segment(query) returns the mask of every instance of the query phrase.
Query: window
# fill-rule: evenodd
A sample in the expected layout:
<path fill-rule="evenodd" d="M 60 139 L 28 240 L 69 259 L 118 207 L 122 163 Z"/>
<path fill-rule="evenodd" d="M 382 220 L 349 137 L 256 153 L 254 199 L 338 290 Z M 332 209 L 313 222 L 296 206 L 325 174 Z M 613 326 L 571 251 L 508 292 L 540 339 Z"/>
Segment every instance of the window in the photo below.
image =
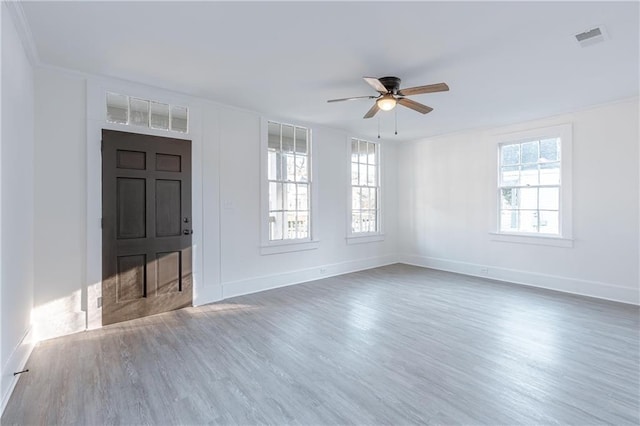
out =
<path fill-rule="evenodd" d="M 269 121 L 267 127 L 267 160 L 268 204 L 268 241 L 311 240 L 311 169 L 310 165 L 311 155 L 310 133 L 309 129 L 303 127 L 278 123 Z"/>
<path fill-rule="evenodd" d="M 188 133 L 188 108 L 180 106 L 131 97 L 115 93 L 107 92 L 106 97 L 106 117 L 108 122 L 127 125 L 132 125 L 146 127 L 154 129 L 173 131 L 183 133 Z"/>
<path fill-rule="evenodd" d="M 570 223 L 571 219 L 570 198 L 570 159 L 571 135 L 570 126 L 566 125 L 501 136 L 498 145 L 498 187 L 497 194 L 498 202 L 497 217 L 498 233 L 531 236 L 569 238 L 571 234 Z"/>
<path fill-rule="evenodd" d="M 354 138 L 351 141 L 350 156 L 351 162 L 350 215 L 350 235 L 354 236 L 359 235 L 380 233 L 380 189 L 379 144 Z"/>

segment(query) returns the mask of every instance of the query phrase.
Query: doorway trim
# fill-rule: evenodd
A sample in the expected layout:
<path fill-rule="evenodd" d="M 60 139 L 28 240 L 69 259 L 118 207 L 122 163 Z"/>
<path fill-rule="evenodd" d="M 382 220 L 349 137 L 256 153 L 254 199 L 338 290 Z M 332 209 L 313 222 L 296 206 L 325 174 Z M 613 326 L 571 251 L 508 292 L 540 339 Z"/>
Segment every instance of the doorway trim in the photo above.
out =
<path fill-rule="evenodd" d="M 86 163 L 86 257 L 83 277 L 84 285 L 82 303 L 87 315 L 87 329 L 102 328 L 102 310 L 100 302 L 102 295 L 102 231 L 101 227 L 102 207 L 101 180 L 101 133 L 103 129 L 188 140 L 192 140 L 192 222 L 194 231 L 192 240 L 193 254 L 193 305 L 195 306 L 221 299 L 221 291 L 218 285 L 219 275 L 211 273 L 209 277 L 212 285 L 204 286 L 205 278 L 203 263 L 204 244 L 203 197 L 203 167 L 202 163 L 203 137 L 203 105 L 195 99 L 156 88 L 128 82 L 108 79 L 87 78 L 86 105 L 87 116 Z M 110 123 L 106 122 L 106 104 L 105 97 L 107 91 L 126 94 L 131 96 L 187 106 L 189 110 L 189 128 L 187 133 L 170 132 L 128 125 Z M 217 207 L 218 180 L 216 176 L 212 183 L 215 188 L 207 188 L 215 198 Z M 219 258 L 213 260 L 212 269 L 219 271 Z M 217 214 L 207 220 L 218 223 L 219 219 Z M 211 166 L 218 169 L 217 164 Z"/>

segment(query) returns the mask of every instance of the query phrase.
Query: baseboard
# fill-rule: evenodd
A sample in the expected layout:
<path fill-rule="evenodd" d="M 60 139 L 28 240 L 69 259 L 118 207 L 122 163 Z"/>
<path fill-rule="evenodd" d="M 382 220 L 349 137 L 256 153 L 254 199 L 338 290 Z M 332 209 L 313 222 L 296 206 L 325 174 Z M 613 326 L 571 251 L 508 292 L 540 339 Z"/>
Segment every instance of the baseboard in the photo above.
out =
<path fill-rule="evenodd" d="M 249 294 L 271 289 L 293 285 L 338 275 L 387 265 L 397 263 L 397 256 L 394 254 L 382 256 L 317 266 L 310 268 L 283 273 L 223 283 L 222 287 L 223 295 L 223 299 Z"/>
<path fill-rule="evenodd" d="M 19 375 L 14 377 L 14 372 L 21 371 L 23 370 L 35 345 L 35 341 L 31 325 L 19 343 L 14 349 L 5 365 L 3 366 L 1 379 L 0 379 L 2 395 L 2 405 L 0 415 L 2 414 L 18 381 Z"/>
<path fill-rule="evenodd" d="M 640 289 L 626 287 L 600 282 L 531 272 L 445 259 L 418 256 L 406 255 L 398 255 L 398 261 L 406 264 L 462 274 L 512 283 L 548 289 L 568 293 L 613 301 L 636 305 L 640 305 Z"/>

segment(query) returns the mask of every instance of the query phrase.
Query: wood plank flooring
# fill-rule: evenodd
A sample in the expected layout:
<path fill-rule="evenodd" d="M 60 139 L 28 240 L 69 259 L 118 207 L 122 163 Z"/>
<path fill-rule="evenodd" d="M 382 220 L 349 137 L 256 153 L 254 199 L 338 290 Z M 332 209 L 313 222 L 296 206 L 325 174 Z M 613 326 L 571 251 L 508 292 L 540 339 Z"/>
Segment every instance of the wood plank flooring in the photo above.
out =
<path fill-rule="evenodd" d="M 639 311 L 637 307 L 398 264 L 240 297 L 214 304 L 171 312 L 38 343 L 27 365 L 31 372 L 22 375 L 1 419 L 2 424 L 79 424 L 88 425 L 117 424 L 468 424 L 510 425 L 517 424 L 639 424 L 640 363 L 639 358 Z"/>

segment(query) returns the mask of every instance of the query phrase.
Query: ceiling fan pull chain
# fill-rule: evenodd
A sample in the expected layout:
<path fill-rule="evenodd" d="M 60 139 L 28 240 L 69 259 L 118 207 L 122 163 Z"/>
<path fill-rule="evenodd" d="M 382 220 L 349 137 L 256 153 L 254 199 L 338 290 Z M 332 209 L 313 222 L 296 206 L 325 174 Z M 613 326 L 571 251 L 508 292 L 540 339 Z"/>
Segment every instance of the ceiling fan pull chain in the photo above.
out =
<path fill-rule="evenodd" d="M 395 135 L 397 135 L 398 134 L 397 129 L 398 125 L 397 127 L 397 107 L 395 110 Z"/>
<path fill-rule="evenodd" d="M 378 139 L 380 139 L 380 116 L 378 116 Z"/>

